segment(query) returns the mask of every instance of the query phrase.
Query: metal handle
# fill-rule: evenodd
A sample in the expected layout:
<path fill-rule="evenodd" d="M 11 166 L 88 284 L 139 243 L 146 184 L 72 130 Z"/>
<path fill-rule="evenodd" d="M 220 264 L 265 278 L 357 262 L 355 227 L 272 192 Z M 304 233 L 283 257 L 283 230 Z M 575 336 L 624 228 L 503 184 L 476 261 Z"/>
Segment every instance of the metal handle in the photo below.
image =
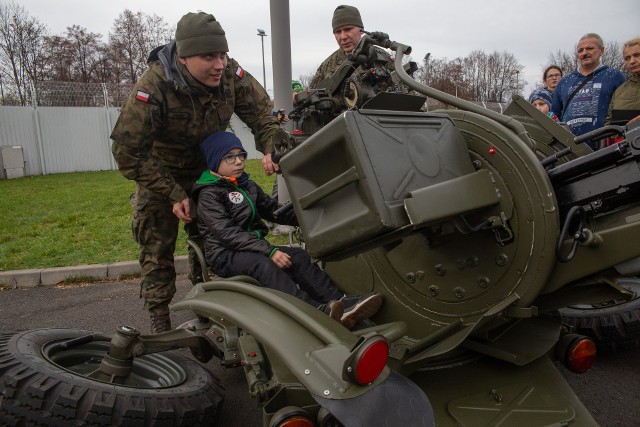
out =
<path fill-rule="evenodd" d="M 565 263 L 573 259 L 577 250 L 578 244 L 586 239 L 586 236 L 583 230 L 586 219 L 586 214 L 584 208 L 581 206 L 575 206 L 570 209 L 564 222 L 557 246 L 556 250 L 556 254 L 558 261 Z M 564 240 L 567 238 L 572 220 L 577 216 L 579 219 L 577 230 L 573 234 L 573 243 L 570 251 L 566 256 L 561 253 Z"/>

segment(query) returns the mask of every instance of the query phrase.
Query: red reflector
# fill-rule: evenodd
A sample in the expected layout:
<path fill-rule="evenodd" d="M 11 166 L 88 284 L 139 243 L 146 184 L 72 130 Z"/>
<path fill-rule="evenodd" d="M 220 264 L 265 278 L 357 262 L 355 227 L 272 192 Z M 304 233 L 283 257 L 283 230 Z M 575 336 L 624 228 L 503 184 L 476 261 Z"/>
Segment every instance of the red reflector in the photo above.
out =
<path fill-rule="evenodd" d="M 488 150 L 488 154 L 491 156 L 495 155 L 497 152 L 496 148 L 494 147 L 490 147 Z"/>
<path fill-rule="evenodd" d="M 304 132 L 302 130 L 298 129 L 294 129 L 292 133 L 295 135 L 302 135 Z"/>
<path fill-rule="evenodd" d="M 385 339 L 379 338 L 374 341 L 361 351 L 360 357 L 355 362 L 355 379 L 358 384 L 364 385 L 373 382 L 380 374 L 386 365 L 388 359 L 389 347 Z"/>
<path fill-rule="evenodd" d="M 306 417 L 302 416 L 295 416 L 288 418 L 283 421 L 276 426 L 280 427 L 313 427 L 316 425 L 311 420 Z"/>
<path fill-rule="evenodd" d="M 583 373 L 590 369 L 596 357 L 596 348 L 595 343 L 590 339 L 584 338 L 577 341 L 570 349 L 567 360 L 569 369 L 577 373 Z"/>

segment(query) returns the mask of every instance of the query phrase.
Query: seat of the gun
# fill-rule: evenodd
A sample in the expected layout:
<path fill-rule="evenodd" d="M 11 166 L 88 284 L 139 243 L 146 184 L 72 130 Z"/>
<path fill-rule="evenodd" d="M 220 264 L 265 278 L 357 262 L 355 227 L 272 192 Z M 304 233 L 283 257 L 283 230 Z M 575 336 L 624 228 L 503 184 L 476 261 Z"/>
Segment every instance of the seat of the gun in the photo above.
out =
<path fill-rule="evenodd" d="M 202 282 L 209 282 L 219 280 L 239 281 L 251 284 L 257 286 L 261 286 L 261 284 L 251 276 L 244 275 L 240 275 L 229 277 L 223 277 L 213 272 L 209 267 L 207 263 L 202 250 L 198 243 L 191 239 L 187 239 L 187 243 L 194 251 L 198 260 L 202 273 Z"/>

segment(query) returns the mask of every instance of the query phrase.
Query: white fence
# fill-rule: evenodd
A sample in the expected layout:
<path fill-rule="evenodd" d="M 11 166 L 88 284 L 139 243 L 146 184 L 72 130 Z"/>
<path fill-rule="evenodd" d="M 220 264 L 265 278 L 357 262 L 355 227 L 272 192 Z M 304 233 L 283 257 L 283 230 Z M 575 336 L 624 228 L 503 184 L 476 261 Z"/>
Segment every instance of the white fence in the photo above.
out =
<path fill-rule="evenodd" d="M 21 147 L 24 158 L 24 176 L 88 171 L 111 170 L 117 169 L 111 153 L 111 142 L 109 136 L 119 116 L 120 108 L 90 107 L 26 107 L 0 106 L 0 147 Z M 249 128 L 234 115 L 231 122 L 231 127 L 241 140 L 251 159 L 261 158 L 262 154 L 256 150 L 253 136 Z M 5 179 L 7 175 L 0 150 L 0 178 Z"/>

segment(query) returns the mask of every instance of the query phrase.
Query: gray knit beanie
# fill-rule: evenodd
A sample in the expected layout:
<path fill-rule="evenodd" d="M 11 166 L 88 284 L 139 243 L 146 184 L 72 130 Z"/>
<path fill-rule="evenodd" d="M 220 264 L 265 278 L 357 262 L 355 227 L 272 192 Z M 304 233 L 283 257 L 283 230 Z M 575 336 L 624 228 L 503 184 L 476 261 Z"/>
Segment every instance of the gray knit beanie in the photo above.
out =
<path fill-rule="evenodd" d="M 213 15 L 202 12 L 196 13 L 188 13 L 181 18 L 177 25 L 175 36 L 178 57 L 187 57 L 209 53 L 218 52 L 228 52 L 228 46 L 224 31 L 219 23 Z"/>
<path fill-rule="evenodd" d="M 359 11 L 356 7 L 345 5 L 340 5 L 335 9 L 332 20 L 332 25 L 333 31 L 340 27 L 350 25 L 356 26 L 362 28 L 364 28 L 361 17 Z"/>

